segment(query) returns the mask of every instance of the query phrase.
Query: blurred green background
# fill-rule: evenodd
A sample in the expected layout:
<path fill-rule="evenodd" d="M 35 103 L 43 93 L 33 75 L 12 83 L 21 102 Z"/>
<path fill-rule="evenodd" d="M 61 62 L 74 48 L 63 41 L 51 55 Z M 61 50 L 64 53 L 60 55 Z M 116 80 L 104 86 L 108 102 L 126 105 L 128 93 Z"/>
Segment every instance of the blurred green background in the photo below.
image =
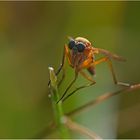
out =
<path fill-rule="evenodd" d="M 67 36 L 75 37 L 80 36 L 85 37 L 90 40 L 94 47 L 103 48 L 122 56 L 127 59 L 127 62 L 113 62 L 117 76 L 120 81 L 131 83 L 139 83 L 140 81 L 140 26 L 140 2 L 71 2 L 0 2 L 0 113 L 0 138 L 33 138 L 47 127 L 52 120 L 53 116 L 53 112 L 49 97 L 47 84 L 48 80 L 48 66 L 52 66 L 57 69 L 61 61 L 64 43 L 68 43 Z M 78 115 L 73 118 L 76 121 L 91 129 L 103 138 L 140 138 L 140 91 L 136 91 L 128 94 L 120 95 L 109 100 L 95 107 L 89 111 Z M 68 112 L 84 104 L 102 94 L 106 92 L 118 90 L 120 87 L 113 84 L 112 78 L 106 63 L 104 63 L 97 66 L 95 79 L 97 83 L 95 86 L 81 90 L 71 97 L 63 104 L 65 112 Z M 64 91 L 65 87 L 67 86 L 74 75 L 73 71 L 67 64 L 66 69 L 67 73 L 66 78 L 61 87 L 60 91 Z M 58 133 L 56 133 L 49 135 L 46 130 L 47 138 L 58 138 Z M 76 84 L 77 86 L 87 82 L 87 81 L 80 77 Z M 72 138 L 83 138 L 85 137 L 72 133 Z"/>

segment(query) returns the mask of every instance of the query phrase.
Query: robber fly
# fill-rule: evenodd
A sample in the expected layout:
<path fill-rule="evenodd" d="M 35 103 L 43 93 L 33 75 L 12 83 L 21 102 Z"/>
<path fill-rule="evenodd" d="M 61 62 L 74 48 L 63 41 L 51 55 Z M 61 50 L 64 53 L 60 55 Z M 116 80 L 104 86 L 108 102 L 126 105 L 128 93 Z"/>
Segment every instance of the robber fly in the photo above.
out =
<path fill-rule="evenodd" d="M 74 39 L 72 37 L 68 37 L 69 41 L 69 43 L 64 45 L 64 50 L 63 55 L 62 62 L 57 72 L 56 73 L 57 76 L 63 68 L 67 58 L 69 65 L 74 69 L 75 73 L 74 79 L 71 82 L 66 89 L 62 96 L 58 101 L 57 103 L 62 100 L 63 101 L 65 100 L 73 94 L 80 89 L 93 85 L 96 83 L 93 79 L 93 75 L 95 75 L 95 69 L 96 65 L 101 63 L 103 62 L 107 62 L 112 74 L 113 79 L 114 83 L 118 85 L 129 86 L 129 84 L 121 82 L 118 82 L 116 77 L 115 72 L 112 65 L 111 59 L 113 59 L 119 61 L 125 61 L 125 59 L 121 57 L 106 50 L 100 48 L 96 48 L 92 45 L 90 41 L 89 42 L 86 38 L 80 37 L 78 37 Z M 79 74 L 80 74 L 86 79 L 91 82 L 89 84 L 82 86 L 81 86 L 77 88 L 72 92 L 65 97 L 65 96 L 68 91 L 72 86 L 76 80 Z M 96 61 L 95 56 L 96 55 L 98 54 L 103 54 L 104 56 Z M 89 71 L 90 76 L 82 70 L 87 69 L 88 73 Z M 64 78 L 64 74 L 63 75 L 63 76 L 62 80 Z M 50 84 L 50 80 L 48 84 L 48 85 Z"/>

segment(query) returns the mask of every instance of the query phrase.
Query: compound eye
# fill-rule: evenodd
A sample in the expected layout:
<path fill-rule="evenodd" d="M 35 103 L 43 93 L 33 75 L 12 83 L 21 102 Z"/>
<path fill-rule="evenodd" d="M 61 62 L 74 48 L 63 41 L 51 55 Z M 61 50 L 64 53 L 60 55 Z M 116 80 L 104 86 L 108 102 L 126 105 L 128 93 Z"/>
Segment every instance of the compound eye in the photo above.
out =
<path fill-rule="evenodd" d="M 72 49 L 75 45 L 75 41 L 72 39 L 71 39 L 68 45 L 69 49 Z"/>
<path fill-rule="evenodd" d="M 80 41 L 77 45 L 78 52 L 83 52 L 85 48 L 85 45 L 81 42 Z"/>

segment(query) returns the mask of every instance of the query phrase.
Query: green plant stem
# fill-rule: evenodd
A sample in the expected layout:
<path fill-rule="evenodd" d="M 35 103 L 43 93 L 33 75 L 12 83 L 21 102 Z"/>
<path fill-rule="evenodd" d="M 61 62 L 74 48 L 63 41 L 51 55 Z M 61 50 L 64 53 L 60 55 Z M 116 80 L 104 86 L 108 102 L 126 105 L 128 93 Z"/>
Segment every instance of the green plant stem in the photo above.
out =
<path fill-rule="evenodd" d="M 60 137 L 63 138 L 69 138 L 69 133 L 67 128 L 64 123 L 64 115 L 62 106 L 62 102 L 60 101 L 58 104 L 57 102 L 59 99 L 59 97 L 57 85 L 57 78 L 54 72 L 54 69 L 51 67 L 49 67 L 50 77 L 50 81 L 51 81 L 50 85 L 51 97 L 52 104 L 55 118 L 54 117 L 56 125 L 59 129 L 60 133 Z"/>

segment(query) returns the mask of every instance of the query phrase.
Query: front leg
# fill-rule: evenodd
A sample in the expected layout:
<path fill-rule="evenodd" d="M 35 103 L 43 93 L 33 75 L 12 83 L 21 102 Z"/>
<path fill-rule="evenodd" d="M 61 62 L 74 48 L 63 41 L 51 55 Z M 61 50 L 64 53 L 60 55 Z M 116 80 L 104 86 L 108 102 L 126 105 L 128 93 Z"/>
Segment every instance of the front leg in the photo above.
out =
<path fill-rule="evenodd" d="M 78 76 L 78 72 L 76 71 L 75 70 L 75 74 L 74 78 L 66 89 L 62 96 L 61 97 L 57 102 L 58 103 L 62 100 L 63 100 L 64 97 L 68 91 L 72 86 L 75 82 Z"/>
<path fill-rule="evenodd" d="M 55 72 L 56 76 L 61 72 L 61 71 L 64 66 L 66 59 L 67 56 L 68 60 L 68 61 L 71 66 L 71 58 L 67 45 L 64 45 L 63 55 L 61 64 L 60 65 L 56 73 Z M 60 80 L 60 82 L 64 79 L 65 75 L 65 69 L 63 72 L 62 80 Z M 49 78 L 48 86 L 49 86 L 51 81 L 50 80 Z"/>

